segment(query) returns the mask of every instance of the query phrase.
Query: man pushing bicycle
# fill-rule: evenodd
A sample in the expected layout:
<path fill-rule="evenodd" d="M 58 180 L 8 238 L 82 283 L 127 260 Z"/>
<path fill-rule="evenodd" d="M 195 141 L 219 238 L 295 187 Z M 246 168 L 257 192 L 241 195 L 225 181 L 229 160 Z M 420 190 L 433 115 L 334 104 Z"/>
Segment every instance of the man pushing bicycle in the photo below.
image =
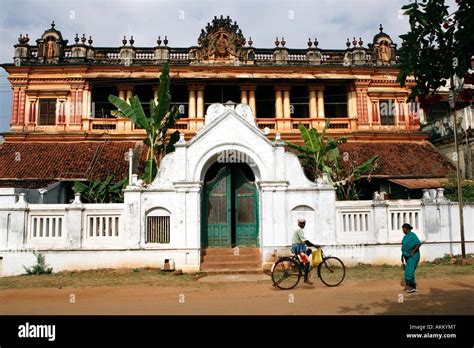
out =
<path fill-rule="evenodd" d="M 310 247 L 320 248 L 320 246 L 314 244 L 305 238 L 304 233 L 304 228 L 306 224 L 306 220 L 303 218 L 298 219 L 298 224 L 299 228 L 293 233 L 292 240 L 292 252 L 296 255 L 298 255 L 305 266 L 304 271 L 305 272 L 304 277 L 304 283 L 311 285 L 314 285 L 309 279 L 310 262 L 309 261 L 308 256 L 312 254 L 312 250 L 307 248 L 307 246 Z"/>

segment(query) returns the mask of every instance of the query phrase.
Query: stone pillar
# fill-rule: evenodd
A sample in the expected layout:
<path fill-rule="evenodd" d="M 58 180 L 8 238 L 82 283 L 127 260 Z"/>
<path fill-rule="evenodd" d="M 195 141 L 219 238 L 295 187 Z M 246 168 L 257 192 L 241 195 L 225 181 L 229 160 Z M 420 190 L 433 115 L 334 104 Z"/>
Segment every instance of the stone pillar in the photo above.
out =
<path fill-rule="evenodd" d="M 245 90 L 245 86 L 241 86 L 241 103 L 244 104 L 248 104 L 248 95 L 247 97 L 248 93 L 246 88 Z"/>
<path fill-rule="evenodd" d="M 121 84 L 117 86 L 119 93 L 119 98 L 123 99 L 125 101 L 129 101 L 127 100 L 133 96 L 134 85 L 125 84 Z"/>
<path fill-rule="evenodd" d="M 380 124 L 379 109 L 378 99 L 371 99 L 371 108 L 372 112 L 371 123 L 374 124 Z"/>
<path fill-rule="evenodd" d="M 118 97 L 123 100 L 126 100 L 126 91 L 124 90 L 119 90 L 118 93 Z"/>
<path fill-rule="evenodd" d="M 317 92 L 317 117 L 320 118 L 325 118 L 324 103 L 324 87 L 318 87 Z"/>
<path fill-rule="evenodd" d="M 291 118 L 290 99 L 290 89 L 288 88 L 283 91 L 283 117 L 286 118 Z"/>
<path fill-rule="evenodd" d="M 133 97 L 133 89 L 130 89 L 126 91 L 126 96 L 127 100 Z"/>
<path fill-rule="evenodd" d="M 397 98 L 396 103 L 397 101 L 397 106 L 396 111 L 397 109 L 397 115 L 398 119 L 397 124 L 400 125 L 405 123 L 406 107 L 406 106 L 405 102 L 403 98 Z"/>
<path fill-rule="evenodd" d="M 37 124 L 36 123 L 36 119 L 37 107 L 38 99 L 35 97 L 29 99 L 29 103 L 28 120 L 28 124 L 33 125 Z"/>
<path fill-rule="evenodd" d="M 83 102 L 82 109 L 82 115 L 84 118 L 84 116 L 88 118 L 91 117 L 91 93 L 89 85 L 85 85 L 84 90 Z"/>
<path fill-rule="evenodd" d="M 66 107 L 65 109 L 66 102 L 66 98 L 58 98 L 57 103 L 57 116 L 58 124 L 66 124 L 66 113 L 65 115 Z"/>
<path fill-rule="evenodd" d="M 76 249 L 81 248 L 82 240 L 81 236 L 82 230 L 82 213 L 84 209 L 84 206 L 80 199 L 80 193 L 76 193 L 74 201 L 66 209 L 67 214 L 65 224 L 68 228 L 67 229 L 67 241 L 69 248 Z"/>
<path fill-rule="evenodd" d="M 141 191 L 138 189 L 130 189 L 128 188 L 124 190 L 124 198 L 123 223 L 124 243 L 126 248 L 131 249 L 135 249 L 140 247 L 140 244 L 144 237 L 144 229 L 146 228 L 145 223 L 141 209 Z"/>
<path fill-rule="evenodd" d="M 276 89 L 275 92 L 275 118 L 282 118 L 283 116 L 283 109 L 282 96 L 282 92 L 280 89 Z"/>
<path fill-rule="evenodd" d="M 18 123 L 23 125 L 27 123 L 27 121 L 25 118 L 26 98 L 26 93 L 24 88 L 21 88 L 19 92 L 19 97 L 18 116 Z"/>
<path fill-rule="evenodd" d="M 354 87 L 348 87 L 347 92 L 347 113 L 349 118 L 356 118 L 356 108 L 357 110 L 356 101 L 355 92 L 353 88 Z"/>
<path fill-rule="evenodd" d="M 83 90 L 82 88 L 76 90 L 76 94 L 75 113 L 74 121 L 73 123 L 77 124 L 81 124 L 82 122 L 83 102 L 84 95 Z"/>
<path fill-rule="evenodd" d="M 256 100 L 255 93 L 256 87 L 254 86 L 250 86 L 249 89 L 249 105 L 253 113 L 255 118 L 257 117 L 256 108 Z"/>
<path fill-rule="evenodd" d="M 72 88 L 70 92 L 70 109 L 69 116 L 70 114 L 69 120 L 69 124 L 75 124 L 76 122 L 76 108 L 77 92 L 77 88 Z"/>
<path fill-rule="evenodd" d="M 19 100 L 20 88 L 18 87 L 13 87 L 12 100 L 12 112 L 11 123 L 14 124 L 18 124 L 18 118 Z"/>
<path fill-rule="evenodd" d="M 188 118 L 195 118 L 196 116 L 196 92 L 194 88 L 195 87 L 191 85 L 189 86 L 188 87 L 189 96 L 188 99 Z"/>
<path fill-rule="evenodd" d="M 204 85 L 199 85 L 197 91 L 196 113 L 197 118 L 204 118 Z"/>
<path fill-rule="evenodd" d="M 317 102 L 316 87 L 314 86 L 309 86 L 309 117 L 312 118 L 317 118 Z"/>
<path fill-rule="evenodd" d="M 9 213 L 7 217 L 7 229 L 5 233 L 8 233 L 6 244 L 7 244 L 7 249 L 16 250 L 23 249 L 27 241 L 26 231 L 27 219 L 28 204 L 25 200 L 25 193 L 20 193 L 18 198 L 18 202 L 14 205 L 10 206 Z"/>
<path fill-rule="evenodd" d="M 381 243 L 387 243 L 389 240 L 389 232 L 387 228 L 388 214 L 388 203 L 380 199 L 373 199 L 372 203 L 374 214 L 374 231 L 375 235 L 373 236 L 374 242 Z"/>
<path fill-rule="evenodd" d="M 369 119 L 368 102 L 369 104 L 368 95 L 368 88 L 370 81 L 368 80 L 362 80 L 364 81 L 356 82 L 354 86 L 356 102 L 355 105 L 358 122 L 367 124 L 369 123 Z"/>

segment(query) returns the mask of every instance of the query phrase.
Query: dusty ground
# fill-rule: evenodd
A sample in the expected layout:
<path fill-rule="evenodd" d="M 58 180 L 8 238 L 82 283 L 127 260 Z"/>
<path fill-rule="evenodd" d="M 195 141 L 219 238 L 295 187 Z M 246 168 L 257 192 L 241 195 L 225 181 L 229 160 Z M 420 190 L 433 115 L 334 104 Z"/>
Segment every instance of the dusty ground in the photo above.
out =
<path fill-rule="evenodd" d="M 419 282 L 419 293 L 404 294 L 399 279 L 374 279 L 356 280 L 349 277 L 340 287 L 328 288 L 318 280 L 313 287 L 299 285 L 295 289 L 288 291 L 273 289 L 270 280 L 247 282 L 206 283 L 189 280 L 164 284 L 130 284 L 102 286 L 73 286 L 14 288 L 3 288 L 0 292 L 0 314 L 150 314 L 154 315 L 169 314 L 343 314 L 474 314 L 474 275 L 461 274 L 454 277 L 442 276 L 423 277 Z M 74 296 L 75 303 L 70 303 Z"/>

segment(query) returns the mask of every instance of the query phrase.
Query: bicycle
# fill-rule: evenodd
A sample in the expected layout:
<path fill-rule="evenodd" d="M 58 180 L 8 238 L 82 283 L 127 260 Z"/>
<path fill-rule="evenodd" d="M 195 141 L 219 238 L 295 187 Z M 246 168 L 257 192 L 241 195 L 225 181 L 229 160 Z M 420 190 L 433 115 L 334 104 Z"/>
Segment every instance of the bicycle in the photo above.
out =
<path fill-rule="evenodd" d="M 295 287 L 299 282 L 303 274 L 305 266 L 299 259 L 297 255 L 293 254 L 290 256 L 280 257 L 272 266 L 271 271 L 273 286 L 277 287 L 284 290 L 289 290 Z M 332 256 L 325 256 L 321 248 L 322 262 L 317 265 L 318 278 L 328 287 L 334 287 L 340 285 L 343 281 L 345 277 L 345 267 L 343 263 L 339 258 Z M 315 268 L 311 266 L 308 273 L 308 277 L 310 277 L 311 271 Z"/>

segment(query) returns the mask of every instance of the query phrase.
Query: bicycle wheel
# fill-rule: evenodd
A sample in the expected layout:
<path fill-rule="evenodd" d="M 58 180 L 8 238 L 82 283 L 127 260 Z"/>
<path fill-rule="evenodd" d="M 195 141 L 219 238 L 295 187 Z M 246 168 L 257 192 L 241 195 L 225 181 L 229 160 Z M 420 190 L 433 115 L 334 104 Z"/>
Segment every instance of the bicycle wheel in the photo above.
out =
<path fill-rule="evenodd" d="M 297 285 L 300 280 L 302 274 L 299 263 L 293 259 L 288 257 L 279 259 L 273 266 L 272 269 L 272 278 L 274 285 L 279 288 L 284 290 L 288 290 L 293 288 Z"/>
<path fill-rule="evenodd" d="M 333 287 L 337 286 L 342 283 L 345 277 L 345 267 L 343 263 L 339 258 L 335 257 L 328 257 L 323 259 L 323 261 L 318 267 L 318 274 L 321 280 L 326 286 Z"/>

